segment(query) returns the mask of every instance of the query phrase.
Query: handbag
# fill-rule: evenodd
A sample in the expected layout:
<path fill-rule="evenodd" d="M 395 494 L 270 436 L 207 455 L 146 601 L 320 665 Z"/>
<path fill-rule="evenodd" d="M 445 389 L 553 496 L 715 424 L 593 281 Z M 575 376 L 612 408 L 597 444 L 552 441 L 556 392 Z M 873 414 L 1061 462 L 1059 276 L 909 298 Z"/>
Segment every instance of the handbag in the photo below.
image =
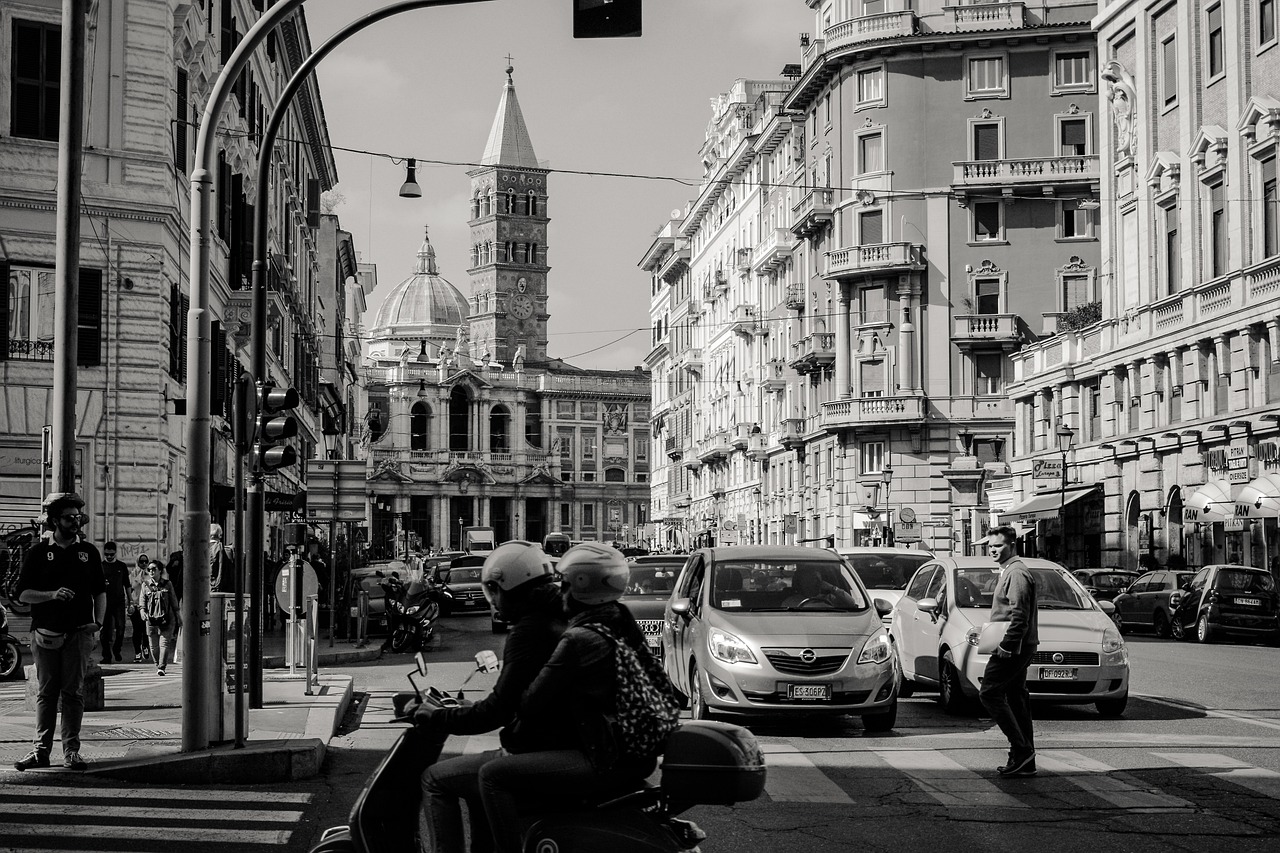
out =
<path fill-rule="evenodd" d="M 977 650 L 979 654 L 992 655 L 1005 637 L 1007 629 L 1010 624 L 1007 620 L 999 622 L 987 622 L 982 626 L 978 639 Z"/>
<path fill-rule="evenodd" d="M 35 643 L 38 647 L 49 650 L 56 650 L 62 648 L 66 639 L 66 633 L 51 631 L 47 629 L 37 628 L 32 635 Z"/>

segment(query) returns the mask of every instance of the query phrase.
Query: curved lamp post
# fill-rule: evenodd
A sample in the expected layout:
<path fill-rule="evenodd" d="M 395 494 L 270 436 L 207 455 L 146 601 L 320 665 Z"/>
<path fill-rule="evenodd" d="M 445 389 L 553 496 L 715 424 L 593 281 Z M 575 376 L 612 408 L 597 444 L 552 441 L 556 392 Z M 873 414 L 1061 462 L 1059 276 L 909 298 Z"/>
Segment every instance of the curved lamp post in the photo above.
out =
<path fill-rule="evenodd" d="M 1066 489 L 1068 484 L 1067 469 L 1067 456 L 1072 446 L 1075 432 L 1063 421 L 1054 432 L 1062 456 L 1061 475 L 1061 488 L 1059 512 L 1059 532 L 1061 547 L 1062 564 L 1066 567 L 1068 545 L 1067 532 L 1065 528 L 1066 508 Z"/>

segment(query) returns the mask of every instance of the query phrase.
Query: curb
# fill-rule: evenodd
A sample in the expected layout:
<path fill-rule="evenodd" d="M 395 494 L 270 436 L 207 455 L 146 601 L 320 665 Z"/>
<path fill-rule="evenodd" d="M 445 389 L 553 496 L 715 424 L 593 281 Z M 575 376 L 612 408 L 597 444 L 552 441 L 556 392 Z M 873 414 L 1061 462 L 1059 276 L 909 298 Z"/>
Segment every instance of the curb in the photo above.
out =
<path fill-rule="evenodd" d="M 238 750 L 229 745 L 222 745 L 200 752 L 125 760 L 93 766 L 85 775 L 101 778 L 142 783 L 195 784 L 233 783 L 238 784 L 270 784 L 306 779 L 318 775 L 326 753 L 325 741 L 318 738 L 306 737 L 286 740 L 251 742 Z"/>
<path fill-rule="evenodd" d="M 317 657 L 317 666 L 336 666 L 345 664 L 377 660 L 383 655 L 379 645 L 370 645 L 362 648 L 335 649 L 331 651 L 325 650 L 320 651 Z M 262 665 L 264 669 L 288 669 L 285 653 L 278 655 L 264 655 L 262 659 Z"/>

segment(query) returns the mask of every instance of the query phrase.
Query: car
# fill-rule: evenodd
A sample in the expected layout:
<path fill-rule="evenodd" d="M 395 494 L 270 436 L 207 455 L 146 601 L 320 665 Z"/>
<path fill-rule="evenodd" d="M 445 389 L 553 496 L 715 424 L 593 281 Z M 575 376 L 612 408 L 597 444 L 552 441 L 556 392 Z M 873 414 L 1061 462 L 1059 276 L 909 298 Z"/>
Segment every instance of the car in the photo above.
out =
<path fill-rule="evenodd" d="M 932 551 L 889 547 L 884 548 L 858 547 L 837 549 L 837 553 L 851 565 L 874 600 L 887 604 L 890 611 L 897 602 L 910 579 L 919 567 L 932 558 Z M 886 613 L 884 621 L 886 625 L 890 623 L 891 613 Z"/>
<path fill-rule="evenodd" d="M 686 561 L 686 557 L 682 555 L 648 555 L 630 558 L 627 563 L 631 573 L 628 586 L 620 601 L 630 610 L 642 630 L 649 648 L 660 661 L 663 655 L 662 628 L 665 608 L 678 576 Z"/>
<path fill-rule="evenodd" d="M 1113 601 L 1121 593 L 1128 589 L 1140 575 L 1139 572 L 1111 567 L 1103 568 L 1088 568 L 1073 570 L 1072 573 L 1095 599 Z"/>
<path fill-rule="evenodd" d="M 966 713 L 974 703 L 989 656 L 978 653 L 977 644 L 981 627 L 988 619 L 999 574 L 999 564 L 986 557 L 947 556 L 937 558 L 918 569 L 894 610 L 892 631 L 903 682 L 900 695 L 909 696 L 918 687 L 937 689 L 942 706 L 950 713 Z M 1039 645 L 1028 671 L 1027 687 L 1033 700 L 1067 704 L 1093 703 L 1101 716 L 1122 716 L 1127 703 L 1130 673 L 1127 647 L 1110 616 L 1111 602 L 1097 602 L 1071 574 L 1059 564 L 1045 559 L 1020 558 L 1034 576 L 1037 585 Z"/>
<path fill-rule="evenodd" d="M 490 610 L 489 603 L 484 594 L 481 582 L 481 572 L 485 558 L 478 556 L 462 555 L 452 559 L 447 565 L 438 565 L 435 570 L 435 579 L 446 588 L 451 600 L 450 605 L 444 615 L 450 615 L 456 612 L 481 612 Z"/>
<path fill-rule="evenodd" d="M 358 605 L 361 591 L 367 597 L 366 624 L 368 632 L 379 631 L 386 632 L 389 628 L 389 620 L 386 610 L 385 591 L 379 582 L 385 577 L 395 576 L 408 583 L 410 579 L 410 566 L 401 560 L 375 562 L 351 570 L 348 577 L 349 600 L 354 606 Z"/>
<path fill-rule="evenodd" d="M 1194 577 L 1194 572 L 1162 569 L 1148 572 L 1140 576 L 1123 592 L 1116 596 L 1112 603 L 1115 608 L 1112 619 L 1122 633 L 1134 629 L 1151 630 L 1160 638 L 1169 638 L 1172 613 L 1183 593 L 1183 587 Z"/>
<path fill-rule="evenodd" d="M 722 714 L 745 715 L 821 713 L 859 715 L 867 731 L 888 731 L 897 723 L 897 673 L 889 635 L 864 586 L 844 560 L 832 551 L 812 547 L 750 545 L 703 548 L 688 556 L 665 608 L 662 632 L 665 671 L 687 699 L 694 719 L 709 719 Z M 820 596 L 805 598 L 802 585 L 815 576 L 829 585 L 828 594 L 844 598 L 834 604 Z"/>
<path fill-rule="evenodd" d="M 1187 639 L 1193 636 L 1201 643 L 1210 642 L 1221 635 L 1260 637 L 1276 642 L 1280 638 L 1277 585 L 1273 576 L 1267 570 L 1241 565 L 1215 565 L 1206 566 L 1198 570 L 1184 588 L 1184 594 L 1173 611 L 1171 619 L 1171 632 L 1176 639 Z"/>

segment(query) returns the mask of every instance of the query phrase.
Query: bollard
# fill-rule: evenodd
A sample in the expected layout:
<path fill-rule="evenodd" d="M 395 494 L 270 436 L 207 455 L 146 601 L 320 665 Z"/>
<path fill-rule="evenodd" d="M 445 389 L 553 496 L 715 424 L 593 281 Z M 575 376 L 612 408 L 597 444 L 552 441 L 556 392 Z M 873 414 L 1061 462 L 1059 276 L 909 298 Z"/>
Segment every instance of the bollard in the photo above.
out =
<path fill-rule="evenodd" d="M 368 592 L 362 588 L 359 592 L 357 600 L 356 635 L 357 639 L 356 644 L 357 648 L 361 648 L 368 645 L 367 626 L 369 599 Z"/>

